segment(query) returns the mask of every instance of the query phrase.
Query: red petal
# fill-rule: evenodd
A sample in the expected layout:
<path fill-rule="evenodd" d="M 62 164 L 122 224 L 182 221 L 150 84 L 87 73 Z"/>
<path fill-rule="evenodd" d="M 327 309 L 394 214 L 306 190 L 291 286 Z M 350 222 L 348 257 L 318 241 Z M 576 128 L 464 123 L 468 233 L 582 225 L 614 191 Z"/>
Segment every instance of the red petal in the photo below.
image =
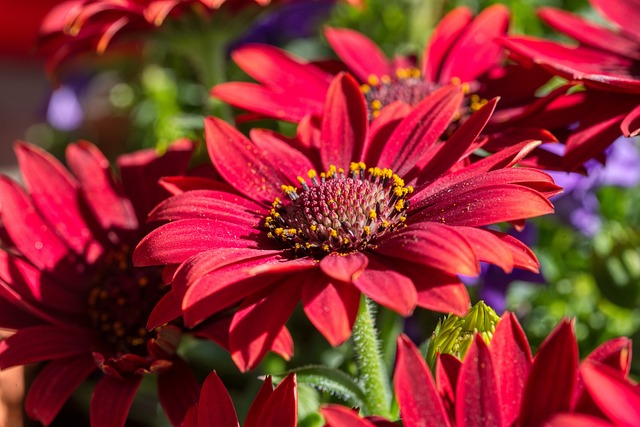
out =
<path fill-rule="evenodd" d="M 523 427 L 532 426 L 538 426 L 553 415 L 558 413 L 570 411 L 572 398 L 576 380 L 578 364 L 578 351 L 576 339 L 571 323 L 567 320 L 563 320 L 541 345 L 536 355 L 527 380 L 522 399 L 522 405 L 519 418 L 522 423 Z"/>
<path fill-rule="evenodd" d="M 198 427 L 209 427 L 213 426 L 226 427 L 238 427 L 238 422 L 237 417 L 233 403 L 224 385 L 213 370 L 204 381 L 198 406 Z"/>
<path fill-rule="evenodd" d="M 640 106 L 636 106 L 632 111 L 627 114 L 621 123 L 621 130 L 624 136 L 628 137 L 632 137 L 637 136 L 640 132 Z"/>
<path fill-rule="evenodd" d="M 519 414 L 525 385 L 532 363 L 531 351 L 525 334 L 513 313 L 505 312 L 497 326 L 492 338 L 490 346 L 500 396 L 502 405 L 501 410 L 502 418 L 504 425 L 512 425 L 516 420 Z"/>
<path fill-rule="evenodd" d="M 345 255 L 336 253 L 329 254 L 320 261 L 319 265 L 322 272 L 331 278 L 342 282 L 351 283 L 354 277 L 361 273 L 365 269 L 368 264 L 368 258 L 363 254 L 359 252 L 353 252 L 355 253 Z"/>
<path fill-rule="evenodd" d="M 297 424 L 297 398 L 296 379 L 295 374 L 289 374 L 276 388 L 266 401 L 260 417 L 260 423 L 250 426 L 245 423 L 245 427 L 295 427 Z"/>
<path fill-rule="evenodd" d="M 235 50 L 232 54 L 233 60 L 248 74 L 275 92 L 295 94 L 303 98 L 309 98 L 323 100 L 330 83 L 331 76 L 315 66 L 278 48 L 266 45 L 250 44 Z"/>
<path fill-rule="evenodd" d="M 52 155 L 37 147 L 26 143 L 16 143 L 15 150 L 26 187 L 35 205 L 58 236 L 62 238 L 69 247 L 79 254 L 90 253 L 89 258 L 94 260 L 101 248 L 93 238 L 92 234 L 81 212 L 79 184 L 76 180 Z"/>
<path fill-rule="evenodd" d="M 294 122 L 299 122 L 308 114 L 321 115 L 323 110 L 324 100 L 324 96 L 316 98 L 293 95 L 298 92 L 290 93 L 285 93 L 275 92 L 258 84 L 234 82 L 235 83 L 225 83 L 215 86 L 211 91 L 211 95 L 240 108 L 250 111 L 260 113 L 266 116 Z"/>
<path fill-rule="evenodd" d="M 254 293 L 245 299 L 233 317 L 229 331 L 229 349 L 233 360 L 240 370 L 245 372 L 256 367 L 271 348 L 279 332 L 291 315 L 300 298 L 300 278 L 295 276 L 278 284 L 265 289 L 261 292 Z"/>
<path fill-rule="evenodd" d="M 331 165 L 348 169 L 351 162 L 357 162 L 362 160 L 365 142 L 367 138 L 368 124 L 368 114 L 365 99 L 357 82 L 350 75 L 341 73 L 334 78 L 328 91 L 322 121 L 321 136 L 322 144 L 320 148 L 320 152 L 323 165 L 326 171 Z"/>
<path fill-rule="evenodd" d="M 379 77 L 386 75 L 391 76 L 393 72 L 392 66 L 378 46 L 371 39 L 356 31 L 344 28 L 333 28 L 329 27 L 324 30 L 325 36 L 334 51 L 337 55 L 349 68 L 352 73 L 361 81 L 366 83 L 371 75 Z"/>
<path fill-rule="evenodd" d="M 544 427 L 614 427 L 614 425 L 598 417 L 576 413 L 569 414 L 561 414 L 553 416 L 550 420 L 544 423 Z"/>
<path fill-rule="evenodd" d="M 46 364 L 38 374 L 31 384 L 25 402 L 25 411 L 30 418 L 37 420 L 47 426 L 51 423 L 67 400 L 79 385 L 96 369 L 96 365 L 92 357 L 88 354 L 83 356 L 52 361 Z"/>
<path fill-rule="evenodd" d="M 329 279 L 323 272 L 314 272 L 308 275 L 307 280 L 303 285 L 302 292 L 302 304 L 306 315 L 312 323 L 330 343 L 334 347 L 340 345 L 350 337 L 357 313 L 360 299 L 360 292 L 352 284 Z"/>
<path fill-rule="evenodd" d="M 491 426 L 502 425 L 501 409 L 502 403 L 498 388 L 494 366 L 489 349 L 480 335 L 476 333 L 474 342 L 465 357 L 459 374 L 456 395 L 456 420 L 458 424 L 468 426 Z"/>
<path fill-rule="evenodd" d="M 402 335 L 397 340 L 398 351 L 394 377 L 394 389 L 404 424 L 408 426 L 434 425 L 443 426 L 451 426 L 442 401 L 437 391 L 431 374 L 423 358 L 413 343 L 406 336 Z"/>
<path fill-rule="evenodd" d="M 90 330 L 70 327 L 66 328 L 54 326 L 36 326 L 21 330 L 0 342 L 0 369 L 47 360 L 76 356 L 90 353 L 95 345 L 92 341 L 93 336 Z"/>
<path fill-rule="evenodd" d="M 131 203 L 124 195 L 122 188 L 115 183 L 108 161 L 96 146 L 85 141 L 81 141 L 67 146 L 66 153 L 67 163 L 80 182 L 82 194 L 90 209 L 102 228 L 106 230 L 115 229 L 135 230 L 138 226 L 135 212 Z"/>
<path fill-rule="evenodd" d="M 415 286 L 409 277 L 395 271 L 390 267 L 380 262 L 374 261 L 370 257 L 368 267 L 359 275 L 353 280 L 353 284 L 364 294 L 376 302 L 387 307 L 403 316 L 409 316 L 413 311 L 417 302 L 417 294 Z"/>
<path fill-rule="evenodd" d="M 262 412 L 269 398 L 273 392 L 272 377 L 267 375 L 262 385 L 250 407 L 245 420 L 243 427 L 247 427 L 258 426 L 261 419 Z"/>
<path fill-rule="evenodd" d="M 418 177 L 418 183 L 425 183 L 436 179 L 443 174 L 462 158 L 479 135 L 490 118 L 497 104 L 498 98 L 494 98 L 479 110 L 470 116 L 455 132 L 451 137 L 441 144 L 431 159 L 423 165 Z"/>
<path fill-rule="evenodd" d="M 549 7 L 543 7 L 538 10 L 538 14 L 543 21 L 557 30 L 580 42 L 582 44 L 597 48 L 604 51 L 608 51 L 632 58 L 640 59 L 638 52 L 638 45 L 632 41 L 606 28 L 588 21 L 577 15 L 566 11 Z"/>
<path fill-rule="evenodd" d="M 435 372 L 437 389 L 442 398 L 451 418 L 454 417 L 456 394 L 456 387 L 460 370 L 462 366 L 462 362 L 454 356 L 446 353 L 437 355 Z"/>
<path fill-rule="evenodd" d="M 335 404 L 332 404 L 321 407 L 320 411 L 324 417 L 327 423 L 325 427 L 376 427 L 373 423 L 365 419 L 359 417 L 357 411 Z"/>
<path fill-rule="evenodd" d="M 637 27 L 637 22 L 640 21 L 640 1 L 636 0 L 591 0 L 590 2 L 592 6 L 605 16 L 620 26 L 624 32 L 634 37 L 636 43 L 640 43 L 640 31 Z"/>
<path fill-rule="evenodd" d="M 120 379 L 112 376 L 106 375 L 97 383 L 94 389 L 90 404 L 90 418 L 92 427 L 124 427 L 126 419 L 134 397 L 142 379 L 142 376 L 135 375 L 124 379 Z"/>
<path fill-rule="evenodd" d="M 122 187 L 132 203 L 138 217 L 139 224 L 144 224 L 148 213 L 162 200 L 170 194 L 157 182 L 163 177 L 168 176 L 183 175 L 186 171 L 194 146 L 190 141 L 184 139 L 177 141 L 168 147 L 164 155 L 160 156 L 155 149 L 140 150 L 129 154 L 121 155 L 116 162 L 120 172 L 122 183 Z"/>
<path fill-rule="evenodd" d="M 39 269 L 47 271 L 53 271 L 64 265 L 71 255 L 69 248 L 58 238 L 53 229 L 45 222 L 22 189 L 8 178 L 0 176 L 0 203 L 2 207 L 0 215 L 5 228 L 12 242 L 21 254 Z"/>
<path fill-rule="evenodd" d="M 443 84 L 450 82 L 452 78 L 457 77 L 463 82 L 469 82 L 476 79 L 492 67 L 498 64 L 502 56 L 502 47 L 496 42 L 497 38 L 506 35 L 509 21 L 509 9 L 504 5 L 496 4 L 485 9 L 479 14 L 475 18 L 459 37 L 453 45 L 442 66 L 439 78 L 439 82 Z"/>
<path fill-rule="evenodd" d="M 450 53 L 452 47 L 462 32 L 471 21 L 473 16 L 468 7 L 457 7 L 442 18 L 434 30 L 428 43 L 425 48 L 423 59 L 422 73 L 428 81 L 435 82 L 439 81 L 439 74 L 445 59 Z"/>
<path fill-rule="evenodd" d="M 523 268 L 535 272 L 539 271 L 539 265 L 537 259 L 532 251 L 528 247 L 518 240 L 506 234 L 497 231 L 468 227 L 456 227 L 456 230 L 462 234 L 474 247 L 481 261 L 489 262 L 502 268 L 506 273 L 510 273 L 514 267 Z"/>
<path fill-rule="evenodd" d="M 459 87 L 453 86 L 446 86 L 437 90 L 420 102 L 408 116 L 399 123 L 383 149 L 377 167 L 390 167 L 400 176 L 404 176 L 409 172 L 432 145 L 436 143 L 448 126 L 460 106 L 463 94 Z"/>
<path fill-rule="evenodd" d="M 182 315 L 181 306 L 181 302 L 177 299 L 175 294 L 170 291 L 161 298 L 153 309 L 150 315 L 146 326 L 148 330 L 152 330 L 159 326 L 172 321 L 178 318 Z"/>
<path fill-rule="evenodd" d="M 593 399 L 595 400 L 599 407 L 615 425 L 627 427 L 631 427 L 638 426 L 640 419 L 640 394 L 634 385 L 624 378 L 617 372 L 608 366 L 585 361 L 580 368 L 580 372 L 584 381 L 585 385 Z"/>
<path fill-rule="evenodd" d="M 198 253 L 221 248 L 254 248 L 258 246 L 258 242 L 255 238 L 259 231 L 252 227 L 245 224 L 235 224 L 230 222 L 201 219 L 185 219 L 166 224 L 154 230 L 142 239 L 136 248 L 133 255 L 133 261 L 136 266 L 142 266 L 180 263 Z"/>
<path fill-rule="evenodd" d="M 428 266 L 453 274 L 475 275 L 479 274 L 479 261 L 475 251 L 467 239 L 454 228 L 441 224 L 424 222 L 411 225 L 381 242 L 375 251 L 379 253 Z"/>
<path fill-rule="evenodd" d="M 264 153 L 251 141 L 229 124 L 220 119 L 208 116 L 205 120 L 205 136 L 210 157 L 214 165 L 222 177 L 236 189 L 243 194 L 247 195 L 257 202 L 269 204 L 277 197 L 282 196 L 281 187 L 284 183 L 277 172 L 279 166 L 266 162 Z"/>

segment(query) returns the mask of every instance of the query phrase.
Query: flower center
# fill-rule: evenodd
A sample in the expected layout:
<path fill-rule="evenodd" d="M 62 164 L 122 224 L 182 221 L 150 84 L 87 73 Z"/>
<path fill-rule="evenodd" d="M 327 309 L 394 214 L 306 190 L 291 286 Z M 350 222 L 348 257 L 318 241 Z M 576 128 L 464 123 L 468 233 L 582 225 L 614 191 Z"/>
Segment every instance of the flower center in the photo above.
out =
<path fill-rule="evenodd" d="M 103 342 L 107 345 L 112 357 L 127 354 L 145 355 L 147 341 L 155 336 L 155 331 L 149 332 L 145 327 L 150 313 L 161 297 L 167 291 L 161 280 L 161 270 L 154 267 L 132 267 L 129 247 L 122 247 L 108 252 L 104 256 L 101 264 L 93 278 L 93 286 L 89 293 L 88 300 L 88 312 L 91 323 L 95 331 L 99 333 Z"/>
<path fill-rule="evenodd" d="M 269 237 L 279 240 L 302 256 L 312 256 L 319 259 L 332 252 L 349 253 L 355 251 L 360 251 L 372 246 L 377 238 L 398 228 L 403 227 L 409 202 L 405 199 L 414 189 L 410 186 L 405 186 L 403 180 L 389 169 L 371 168 L 367 170 L 365 163 L 351 163 L 349 176 L 345 176 L 344 170 L 331 166 L 328 171 L 320 174 L 320 180 L 313 169 L 308 174 L 311 186 L 302 177 L 298 177 L 302 192 L 298 194 L 297 189 L 292 186 L 283 186 L 283 190 L 289 199 L 289 203 L 283 203 L 278 198 L 273 202 L 271 211 L 265 222 Z"/>
<path fill-rule="evenodd" d="M 384 107 L 396 101 L 401 101 L 410 105 L 415 105 L 439 87 L 438 84 L 426 81 L 423 79 L 419 70 L 415 68 L 410 68 L 406 69 L 396 69 L 396 76 L 393 78 L 387 75 L 379 76 L 371 75 L 368 79 L 368 84 L 363 84 L 361 88 L 367 102 L 370 119 L 376 118 Z"/>

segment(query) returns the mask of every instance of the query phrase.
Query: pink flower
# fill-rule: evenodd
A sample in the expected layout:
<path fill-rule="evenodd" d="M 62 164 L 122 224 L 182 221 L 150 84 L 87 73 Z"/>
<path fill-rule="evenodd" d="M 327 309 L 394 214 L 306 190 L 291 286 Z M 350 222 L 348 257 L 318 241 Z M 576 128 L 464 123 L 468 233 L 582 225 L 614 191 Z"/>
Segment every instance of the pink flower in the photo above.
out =
<path fill-rule="evenodd" d="M 212 117 L 205 120 L 206 142 L 213 165 L 230 186 L 227 190 L 218 185 L 176 195 L 155 208 L 150 220 L 169 221 L 146 236 L 137 247 L 133 259 L 138 266 L 169 264 L 173 293 L 180 302 L 186 324 L 191 327 L 224 310 L 236 308 L 230 328 L 229 344 L 236 364 L 245 371 L 258 363 L 300 300 L 308 318 L 334 347 L 349 338 L 362 294 L 406 317 L 418 306 L 444 312 L 465 313 L 469 304 L 468 294 L 456 274 L 478 274 L 480 260 L 493 263 L 508 271 L 515 267 L 537 271 L 537 260 L 527 247 L 512 237 L 480 227 L 504 221 L 513 221 L 553 212 L 548 197 L 559 191 L 547 174 L 527 168 L 509 168 L 539 143 L 526 141 L 469 166 L 465 159 L 495 106 L 495 99 L 466 121 L 445 143 L 438 138 L 457 113 L 463 94 L 457 86 L 444 87 L 420 103 L 389 135 L 369 124 L 365 100 L 355 79 L 343 73 L 334 79 L 329 91 L 321 125 L 317 135 L 300 126 L 301 140 L 289 141 L 267 130 L 252 130 L 250 140 L 226 122 Z"/>

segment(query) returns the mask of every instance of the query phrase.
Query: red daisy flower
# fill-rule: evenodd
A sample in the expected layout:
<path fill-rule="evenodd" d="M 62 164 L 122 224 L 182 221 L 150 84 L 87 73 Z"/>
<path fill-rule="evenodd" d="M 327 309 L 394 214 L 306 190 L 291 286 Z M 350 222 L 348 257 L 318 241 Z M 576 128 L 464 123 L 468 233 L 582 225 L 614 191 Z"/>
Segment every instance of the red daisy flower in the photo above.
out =
<path fill-rule="evenodd" d="M 271 377 L 267 376 L 259 392 L 249 410 L 244 423 L 244 427 L 295 427 L 297 423 L 297 403 L 296 380 L 295 374 L 290 374 L 273 390 Z M 210 426 L 223 427 L 238 427 L 239 425 L 233 403 L 224 385 L 214 370 L 206 379 L 203 385 L 198 404 L 189 410 L 183 424 L 186 427 Z"/>
<path fill-rule="evenodd" d="M 630 137 L 640 133 L 640 97 L 640 81 L 637 70 L 640 63 L 640 35 L 636 23 L 640 13 L 637 2 L 622 0 L 590 0 L 592 5 L 619 30 L 614 30 L 586 20 L 568 12 L 548 7 L 540 9 L 539 15 L 548 24 L 579 42 L 578 46 L 570 45 L 527 37 L 509 37 L 502 42 L 518 58 L 528 63 L 532 61 L 548 71 L 574 82 L 582 83 L 589 89 L 585 92 L 561 97 L 548 106 L 548 117 L 562 115 L 573 118 L 574 125 L 566 140 L 565 163 L 569 168 L 573 168 L 598 155 L 620 135 Z"/>
<path fill-rule="evenodd" d="M 358 308 L 361 293 L 405 316 L 417 306 L 445 312 L 464 313 L 469 307 L 468 293 L 455 274 L 478 274 L 479 260 L 493 263 L 508 271 L 515 267 L 537 271 L 537 260 L 524 244 L 504 234 L 479 227 L 500 222 L 517 220 L 553 212 L 548 197 L 559 191 L 549 176 L 541 171 L 510 167 L 540 142 L 527 141 L 469 166 L 462 160 L 475 148 L 474 140 L 488 120 L 497 100 L 493 100 L 468 120 L 443 144 L 438 139 L 455 116 L 464 95 L 458 86 L 446 86 L 423 101 L 390 134 L 369 125 L 366 102 L 355 79 L 346 74 L 337 76 L 330 87 L 319 136 L 289 143 L 277 135 L 266 130 L 252 130 L 250 140 L 224 121 L 211 117 L 205 120 L 206 140 L 212 163 L 234 191 L 215 189 L 188 191 L 167 200 L 151 213 L 151 220 L 168 221 L 143 239 L 134 252 L 135 265 L 171 264 L 174 272 L 172 290 L 181 304 L 186 325 L 194 326 L 223 309 L 240 305 L 231 321 L 229 341 L 233 359 L 242 370 L 250 368 L 261 359 L 270 340 L 279 331 L 300 299 L 309 319 L 334 347 L 348 339 Z"/>
<path fill-rule="evenodd" d="M 625 397 L 621 402 L 630 403 L 638 397 L 629 379 L 631 341 L 625 338 L 612 339 L 593 351 L 580 366 L 576 338 L 571 322 L 563 321 L 544 341 L 533 359 L 526 337 L 514 315 L 506 311 L 498 325 L 489 345 L 478 334 L 463 361 L 449 355 L 439 355 L 435 370 L 435 381 L 429 368 L 416 346 L 405 336 L 398 337 L 398 353 L 394 376 L 394 389 L 403 423 L 407 426 L 437 425 L 448 426 L 504 425 L 541 426 L 552 420 L 558 421 L 557 426 L 578 425 L 559 423 L 567 418 L 594 419 L 597 426 L 608 425 L 605 414 L 621 412 L 612 401 L 605 413 L 599 409 L 607 389 L 592 392 L 593 385 L 614 382 L 617 394 L 612 393 L 608 398 Z M 372 427 L 371 423 L 350 413 L 352 424 L 335 423 L 330 426 L 350 425 L 354 427 Z M 345 411 L 334 406 L 323 409 L 344 417 Z M 608 372 L 609 378 L 601 378 L 600 372 Z M 627 414 L 626 421 L 635 415 Z M 595 365 L 599 372 L 592 373 Z M 637 415 L 637 408 L 630 412 Z"/>
<path fill-rule="evenodd" d="M 467 96 L 460 109 L 458 119 L 444 134 L 449 137 L 453 129 L 492 98 L 499 96 L 501 100 L 496 125 L 486 129 L 491 139 L 485 148 L 495 151 L 526 139 L 557 140 L 542 126 L 521 119 L 517 130 L 507 125 L 536 99 L 535 92 L 551 78 L 548 73 L 535 67 L 503 65 L 504 56 L 501 46 L 494 41 L 506 34 L 509 16 L 505 5 L 496 5 L 486 9 L 474 18 L 467 7 L 456 8 L 442 19 L 425 48 L 421 64 L 416 64 L 412 58 L 400 57 L 389 60 L 375 43 L 362 34 L 350 29 L 329 28 L 325 30 L 326 39 L 343 63 L 344 67 L 323 67 L 295 57 L 277 48 L 266 45 L 247 45 L 232 52 L 232 58 L 242 69 L 260 83 L 233 82 L 218 84 L 211 91 L 212 96 L 251 112 L 238 120 L 245 120 L 263 116 L 298 122 L 308 121 L 308 116 L 318 117 L 322 115 L 324 103 L 333 75 L 327 68 L 347 68 L 359 81 L 367 103 L 369 118 L 379 122 L 377 126 L 391 129 L 421 101 L 439 88 L 450 83 L 462 84 Z M 536 149 L 535 156 L 529 155 L 529 165 L 557 169 L 561 163 L 556 155 Z"/>
<path fill-rule="evenodd" d="M 175 353 L 184 331 L 175 322 L 148 331 L 145 327 L 150 312 L 166 291 L 159 268 L 134 268 L 130 260 L 131 250 L 146 230 L 143 226 L 147 212 L 167 195 L 156 182 L 164 173 L 179 174 L 185 172 L 193 144 L 186 142 L 175 143 L 161 158 L 152 149 L 122 156 L 118 160 L 121 182 L 114 180 L 108 161 L 96 147 L 86 142 L 80 142 L 67 147 L 67 162 L 73 174 L 69 172 L 53 157 L 41 149 L 25 143 L 17 143 L 16 152 L 27 191 L 7 177 L 0 176 L 0 219 L 4 226 L 0 254 L 0 327 L 16 330 L 15 334 L 0 343 L 0 369 L 37 362 L 46 362 L 33 382 L 26 398 L 26 412 L 30 417 L 49 425 L 72 392 L 91 374 L 100 371 L 104 374 L 97 382 L 91 399 L 90 414 L 92 426 L 124 426 L 129 408 L 143 375 L 157 372 L 159 400 L 173 424 L 181 423 L 187 409 L 196 402 L 199 386 L 185 363 Z M 215 331 L 203 331 L 204 335 L 215 336 Z"/>

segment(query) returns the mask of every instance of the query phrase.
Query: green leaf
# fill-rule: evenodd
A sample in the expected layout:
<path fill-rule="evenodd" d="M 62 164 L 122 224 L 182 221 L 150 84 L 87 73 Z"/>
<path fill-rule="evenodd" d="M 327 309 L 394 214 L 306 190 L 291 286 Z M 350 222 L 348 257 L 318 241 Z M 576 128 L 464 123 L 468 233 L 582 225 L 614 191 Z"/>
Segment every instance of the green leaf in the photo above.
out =
<path fill-rule="evenodd" d="M 303 384 L 311 386 L 319 390 L 340 398 L 344 400 L 352 406 L 358 406 L 362 407 L 365 401 L 365 396 L 364 392 L 354 378 L 339 370 L 318 365 L 312 365 L 304 367 L 297 368 L 280 375 L 274 375 L 273 377 L 276 382 L 280 381 L 287 375 L 292 372 L 296 374 L 298 384 Z"/>

